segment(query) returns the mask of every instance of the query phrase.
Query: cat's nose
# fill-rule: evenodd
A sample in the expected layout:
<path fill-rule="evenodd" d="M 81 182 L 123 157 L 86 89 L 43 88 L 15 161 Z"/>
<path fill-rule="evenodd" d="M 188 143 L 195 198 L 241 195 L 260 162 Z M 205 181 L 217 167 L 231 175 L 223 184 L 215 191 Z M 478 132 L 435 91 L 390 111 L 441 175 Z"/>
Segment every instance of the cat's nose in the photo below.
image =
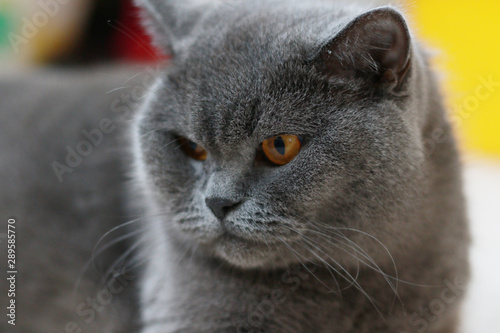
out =
<path fill-rule="evenodd" d="M 235 200 L 227 198 L 215 197 L 206 197 L 205 200 L 206 205 L 209 207 L 214 214 L 219 220 L 223 220 L 229 211 L 237 206 L 240 202 L 239 200 Z"/>

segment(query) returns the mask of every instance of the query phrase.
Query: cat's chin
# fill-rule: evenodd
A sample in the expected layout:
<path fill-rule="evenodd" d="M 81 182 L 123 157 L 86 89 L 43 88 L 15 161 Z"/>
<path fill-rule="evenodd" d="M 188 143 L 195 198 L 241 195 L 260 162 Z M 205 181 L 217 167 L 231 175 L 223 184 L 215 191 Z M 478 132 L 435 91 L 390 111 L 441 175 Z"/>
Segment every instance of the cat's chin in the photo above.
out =
<path fill-rule="evenodd" d="M 214 245 L 214 252 L 215 256 L 232 266 L 244 269 L 267 269 L 276 268 L 276 265 L 284 265 L 283 261 L 277 262 L 278 256 L 269 250 L 269 247 L 264 243 L 257 242 L 252 240 L 228 234 L 223 234 Z"/>

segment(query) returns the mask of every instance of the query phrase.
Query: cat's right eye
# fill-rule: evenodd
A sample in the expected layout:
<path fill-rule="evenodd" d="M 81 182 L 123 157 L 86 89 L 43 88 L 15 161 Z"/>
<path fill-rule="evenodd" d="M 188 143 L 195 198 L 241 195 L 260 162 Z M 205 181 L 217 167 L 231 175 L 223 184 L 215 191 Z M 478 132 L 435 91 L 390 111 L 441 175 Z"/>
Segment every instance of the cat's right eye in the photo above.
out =
<path fill-rule="evenodd" d="M 182 137 L 179 137 L 179 141 L 181 149 L 183 150 L 185 154 L 194 159 L 199 161 L 203 161 L 206 160 L 207 156 L 207 152 L 204 148 L 190 140 Z"/>

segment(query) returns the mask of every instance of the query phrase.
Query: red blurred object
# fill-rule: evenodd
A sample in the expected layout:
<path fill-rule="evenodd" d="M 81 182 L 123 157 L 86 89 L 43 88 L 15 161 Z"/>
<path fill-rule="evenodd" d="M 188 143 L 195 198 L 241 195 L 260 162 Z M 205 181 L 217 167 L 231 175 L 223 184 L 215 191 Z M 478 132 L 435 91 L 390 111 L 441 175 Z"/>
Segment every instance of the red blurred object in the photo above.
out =
<path fill-rule="evenodd" d="M 133 2 L 128 0 L 123 2 L 119 21 L 120 29 L 116 31 L 115 35 L 113 38 L 114 49 L 116 53 L 115 56 L 120 60 L 140 62 L 155 62 L 163 60 L 169 57 L 160 53 L 151 43 L 151 39 L 147 34 L 141 25 L 139 11 L 132 3 Z"/>

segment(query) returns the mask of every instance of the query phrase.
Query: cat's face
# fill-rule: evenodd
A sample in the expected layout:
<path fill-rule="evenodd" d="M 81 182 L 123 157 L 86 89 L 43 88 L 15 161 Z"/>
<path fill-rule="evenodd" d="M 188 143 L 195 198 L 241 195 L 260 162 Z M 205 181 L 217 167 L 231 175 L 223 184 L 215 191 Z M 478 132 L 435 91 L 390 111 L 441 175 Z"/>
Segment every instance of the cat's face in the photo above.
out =
<path fill-rule="evenodd" d="M 142 177 L 147 180 L 156 209 L 169 211 L 163 222 L 163 230 L 233 265 L 246 268 L 281 266 L 294 262 L 333 259 L 344 262 L 354 262 L 356 243 L 372 254 L 383 252 L 364 232 L 387 245 L 393 236 L 391 229 L 403 219 L 418 171 L 421 151 L 409 108 L 409 48 L 406 28 L 395 12 L 387 9 L 379 13 L 359 17 L 338 36 L 318 47 L 307 36 L 282 38 L 264 22 L 262 27 L 249 22 L 227 24 L 211 31 L 199 32 L 179 55 L 174 64 L 155 86 L 146 104 L 137 119 L 136 129 Z M 388 46 L 386 52 L 372 51 L 378 37 Z M 355 36 L 358 44 L 353 46 L 343 39 Z M 383 23 L 373 24 L 374 36 L 365 28 L 377 20 Z M 379 68 L 370 72 L 367 68 L 378 62 Z M 372 62 L 367 64 L 360 60 L 369 55 Z M 367 37 L 359 36 L 361 27 Z"/>

